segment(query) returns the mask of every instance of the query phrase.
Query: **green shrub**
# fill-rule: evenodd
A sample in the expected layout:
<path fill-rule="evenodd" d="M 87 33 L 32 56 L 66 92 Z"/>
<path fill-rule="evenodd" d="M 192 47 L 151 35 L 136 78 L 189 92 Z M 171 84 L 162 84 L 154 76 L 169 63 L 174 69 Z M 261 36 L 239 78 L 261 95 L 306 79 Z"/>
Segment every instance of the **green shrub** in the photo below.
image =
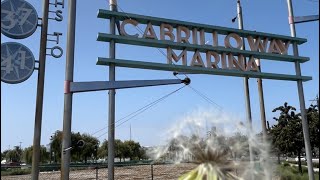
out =
<path fill-rule="evenodd" d="M 308 169 L 306 167 L 302 167 L 303 176 L 302 174 L 301 176 L 297 166 L 287 166 L 284 162 L 282 165 L 278 166 L 277 171 L 278 176 L 279 174 L 280 180 L 308 180 Z M 315 179 L 318 180 L 319 180 L 319 173 L 315 173 Z"/>
<path fill-rule="evenodd" d="M 291 165 L 287 162 L 285 162 L 284 161 L 283 166 L 289 166 Z"/>
<path fill-rule="evenodd" d="M 5 171 L 1 171 L 1 176 L 16 175 L 20 175 L 31 174 L 31 169 L 21 169 L 15 168 L 17 169 L 8 169 Z"/>

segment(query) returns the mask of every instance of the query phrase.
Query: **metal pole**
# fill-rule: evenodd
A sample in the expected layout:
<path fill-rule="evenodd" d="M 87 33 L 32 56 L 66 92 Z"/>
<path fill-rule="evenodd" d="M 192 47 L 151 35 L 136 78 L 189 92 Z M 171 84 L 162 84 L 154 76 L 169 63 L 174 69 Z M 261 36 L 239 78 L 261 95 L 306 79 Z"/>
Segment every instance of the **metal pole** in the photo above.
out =
<path fill-rule="evenodd" d="M 263 141 L 266 145 L 267 141 L 267 133 L 266 120 L 265 109 L 264 102 L 264 98 L 263 89 L 262 80 L 261 78 L 257 78 L 258 90 L 259 95 L 260 109 L 261 124 L 262 128 Z M 257 60 L 257 64 L 258 66 L 260 72 L 261 70 L 261 68 L 260 59 Z"/>
<path fill-rule="evenodd" d="M 131 140 L 131 123 L 130 125 L 130 142 Z"/>
<path fill-rule="evenodd" d="M 307 160 L 308 170 L 309 180 L 313 180 L 315 179 L 313 170 L 312 157 L 311 147 L 309 133 L 309 129 L 308 122 L 306 116 L 305 102 L 303 88 L 302 80 L 298 80 L 297 83 L 298 91 L 300 106 L 302 122 L 303 135 L 304 137 L 306 156 Z M 288 10 L 289 16 L 289 20 L 291 35 L 292 37 L 296 37 L 296 33 L 295 26 L 293 19 L 294 15 L 293 13 L 292 2 L 291 0 L 287 0 Z M 295 61 L 295 66 L 296 74 L 297 76 L 301 76 L 301 72 L 300 63 L 297 61 Z M 299 56 L 298 47 L 296 42 L 294 42 L 293 45 L 293 55 L 295 56 Z"/>
<path fill-rule="evenodd" d="M 318 111 L 318 117 L 319 115 L 319 99 L 317 94 L 316 98 Z M 318 159 L 320 163 L 320 152 L 319 150 L 318 152 Z M 320 147 L 318 143 L 318 149 L 320 150 Z M 319 128 L 319 127 L 318 126 L 318 128 Z"/>
<path fill-rule="evenodd" d="M 263 91 L 262 80 L 261 78 L 257 78 L 258 92 L 259 96 L 260 110 L 261 123 L 262 129 L 262 136 L 264 145 L 267 145 L 267 140 L 268 142 L 267 135 L 266 118 L 265 112 L 264 99 Z M 265 156 L 263 160 L 262 164 L 265 168 L 264 169 L 266 177 L 267 180 L 272 179 L 270 176 L 270 169 L 271 169 L 268 163 L 268 159 L 265 159 L 269 157 Z M 257 59 L 257 63 L 259 71 L 261 72 L 261 68 L 260 59 Z M 266 149 L 267 153 L 269 153 L 269 150 L 267 146 Z"/>
<path fill-rule="evenodd" d="M 41 134 L 42 118 L 43 104 L 44 84 L 45 74 L 46 52 L 47 39 L 48 23 L 48 22 L 49 0 L 43 0 L 43 12 L 41 24 L 41 32 L 40 43 L 39 60 L 38 79 L 37 86 L 36 107 L 35 118 L 34 133 L 33 146 L 32 167 L 32 180 L 38 180 L 39 173 L 40 155 L 40 148 Z"/>
<path fill-rule="evenodd" d="M 151 164 L 151 179 L 153 180 L 153 164 Z"/>
<path fill-rule="evenodd" d="M 63 129 L 62 153 L 61 154 L 61 180 L 68 180 L 69 178 L 70 155 L 70 150 L 64 150 L 71 147 L 71 132 L 72 110 L 72 98 L 73 94 L 70 90 L 70 82 L 73 82 L 74 66 L 74 58 L 75 36 L 76 14 L 76 0 L 69 0 L 68 9 L 68 28 L 67 32 L 66 63 L 65 85 L 64 104 Z"/>
<path fill-rule="evenodd" d="M 109 89 L 109 95 L 108 124 L 108 178 L 109 180 L 113 180 L 114 178 L 114 160 L 115 154 L 114 150 L 115 130 L 115 89 L 111 89 L 110 91 Z M 110 43 L 109 52 L 109 56 L 111 59 L 115 59 L 115 41 L 111 39 Z M 111 63 L 109 66 L 109 81 L 115 81 L 115 65 Z M 111 17 L 110 22 L 110 34 L 114 35 L 115 33 L 115 17 Z M 115 0 L 109 0 L 110 10 L 112 11 L 116 11 L 117 5 L 117 1 Z"/>
<path fill-rule="evenodd" d="M 250 130 L 249 136 L 252 130 L 252 119 L 251 112 L 250 97 L 248 77 L 244 77 L 244 85 L 245 97 L 246 113 L 246 117 L 247 117 L 249 132 Z M 242 11 L 240 0 L 237 0 L 237 9 L 238 23 L 239 29 L 243 30 L 243 26 Z M 249 150 L 250 162 L 251 168 L 253 168 L 253 164 L 252 163 L 254 162 L 253 151 L 249 141 Z M 242 50 L 245 50 L 245 42 L 243 37 L 242 39 L 243 43 Z M 252 172 L 252 177 L 250 178 L 254 179 L 253 174 Z M 246 63 L 246 58 L 245 60 L 245 65 Z M 250 137 L 248 137 L 248 141 L 250 138 Z"/>

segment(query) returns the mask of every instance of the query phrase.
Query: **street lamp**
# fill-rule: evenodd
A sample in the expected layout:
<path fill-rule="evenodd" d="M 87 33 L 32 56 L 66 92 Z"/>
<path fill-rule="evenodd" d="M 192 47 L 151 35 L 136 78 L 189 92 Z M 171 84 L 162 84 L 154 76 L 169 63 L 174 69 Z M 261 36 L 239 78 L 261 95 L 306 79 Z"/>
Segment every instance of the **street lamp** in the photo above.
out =
<path fill-rule="evenodd" d="M 52 142 L 54 138 L 51 134 L 50 141 L 50 164 L 52 164 Z"/>

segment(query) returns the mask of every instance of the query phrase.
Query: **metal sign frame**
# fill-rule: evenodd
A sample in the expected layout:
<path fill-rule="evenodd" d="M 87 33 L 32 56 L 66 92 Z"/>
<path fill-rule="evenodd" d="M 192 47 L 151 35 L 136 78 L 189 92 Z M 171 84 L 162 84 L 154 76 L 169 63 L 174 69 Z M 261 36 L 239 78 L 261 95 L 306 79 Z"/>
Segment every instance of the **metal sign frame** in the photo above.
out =
<path fill-rule="evenodd" d="M 97 41 L 110 42 L 112 41 L 116 43 L 141 46 L 164 48 L 170 47 L 171 49 L 203 52 L 213 51 L 213 52 L 237 55 L 242 55 L 245 57 L 252 57 L 265 60 L 269 60 L 289 62 L 296 62 L 303 63 L 309 61 L 308 57 L 295 56 L 291 55 L 281 54 L 244 50 L 233 48 L 227 48 L 219 46 L 202 45 L 182 43 L 166 40 L 159 40 L 112 34 L 102 33 L 98 33 Z M 114 64 L 117 66 L 135 68 L 171 71 L 177 71 L 204 74 L 209 74 L 229 76 L 247 77 L 269 79 L 295 81 L 300 81 L 298 80 L 307 81 L 312 80 L 312 77 L 308 76 L 295 75 L 268 73 L 249 71 L 241 71 L 230 69 L 220 69 L 195 67 L 180 65 L 157 63 L 142 61 L 141 61 L 107 58 L 98 57 L 97 65 L 107 65 Z M 184 26 L 190 29 L 194 28 L 203 30 L 206 32 L 217 32 L 218 34 L 227 35 L 232 33 L 236 33 L 243 38 L 250 36 L 271 39 L 278 39 L 287 42 L 289 41 L 293 44 L 302 44 L 308 41 L 302 38 L 293 37 L 260 32 L 236 29 L 216 26 L 169 19 L 147 16 L 140 15 L 129 13 L 124 13 L 100 9 L 98 12 L 98 17 L 106 19 L 115 18 L 115 20 L 121 21 L 125 20 L 129 17 L 142 24 L 146 24 L 150 23 L 155 26 L 159 26 L 163 23 L 171 25 L 173 27 Z"/>
<path fill-rule="evenodd" d="M 136 68 L 174 71 L 178 70 L 180 71 L 204 74 L 212 74 L 229 76 L 250 77 L 283 80 L 297 81 L 300 101 L 300 106 L 304 107 L 304 99 L 302 98 L 303 92 L 302 81 L 307 81 L 313 79 L 308 76 L 301 76 L 300 64 L 309 60 L 309 57 L 300 57 L 297 52 L 297 46 L 307 41 L 306 39 L 258 32 L 207 25 L 147 16 L 117 12 L 117 0 L 109 0 L 110 10 L 99 10 L 98 17 L 101 18 L 110 19 L 109 30 L 111 34 L 101 33 L 98 34 L 98 41 L 102 41 L 109 42 L 109 58 L 98 58 L 98 65 L 109 65 L 109 81 L 103 82 L 73 82 L 74 59 L 75 41 L 76 7 L 76 0 L 70 0 L 68 8 L 68 23 L 67 46 L 66 69 L 64 105 L 63 130 L 62 154 L 61 171 L 61 179 L 69 179 L 70 151 L 64 151 L 70 148 L 71 142 L 72 97 L 74 93 L 101 90 L 109 90 L 108 101 L 109 99 L 108 116 L 108 180 L 114 180 L 114 150 L 115 128 L 115 90 L 119 87 L 129 88 L 127 85 L 122 86 L 120 82 L 115 80 L 115 67 L 118 66 Z M 115 45 L 116 43 L 165 48 L 170 47 L 173 49 L 204 52 L 211 51 L 226 53 L 252 58 L 261 58 L 271 60 L 293 62 L 296 64 L 296 75 L 266 73 L 247 71 L 237 71 L 230 69 L 219 69 L 194 67 L 166 64 L 116 59 L 116 53 Z M 220 34 L 228 35 L 231 33 L 235 33 L 244 38 L 248 36 L 259 37 L 282 40 L 287 42 L 290 41 L 294 49 L 294 55 L 287 55 L 248 51 L 242 49 L 209 46 L 174 42 L 173 41 L 146 39 L 136 37 L 116 35 L 116 24 L 119 28 L 119 21 L 127 19 L 128 16 L 143 24 L 151 23 L 158 26 L 162 23 L 167 23 L 174 27 L 181 25 L 191 28 L 201 28 L 207 32 L 215 31 Z M 303 131 L 307 132 L 307 126 L 303 122 Z M 302 121 L 306 122 L 303 110 L 302 108 Z M 133 85 L 141 87 L 141 82 L 138 81 Z M 188 79 L 184 83 L 190 83 Z M 175 81 L 179 84 L 184 82 Z"/>

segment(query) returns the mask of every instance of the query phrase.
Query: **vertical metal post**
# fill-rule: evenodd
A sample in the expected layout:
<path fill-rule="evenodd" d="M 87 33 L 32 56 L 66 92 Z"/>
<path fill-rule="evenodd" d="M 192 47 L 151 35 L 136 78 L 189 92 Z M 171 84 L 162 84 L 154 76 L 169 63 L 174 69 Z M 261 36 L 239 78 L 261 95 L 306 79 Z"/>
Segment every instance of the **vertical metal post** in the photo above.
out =
<path fill-rule="evenodd" d="M 310 145 L 309 129 L 308 122 L 306 116 L 306 112 L 304 95 L 303 88 L 302 80 L 298 80 L 297 83 L 300 106 L 303 134 L 304 138 L 306 155 L 308 168 L 308 172 L 309 180 L 313 180 L 315 179 L 314 174 L 312 160 L 311 143 Z M 296 33 L 295 26 L 293 19 L 294 17 L 292 5 L 292 1 L 291 0 L 287 0 L 288 12 L 289 16 L 289 20 L 291 35 L 292 37 L 296 37 Z M 301 76 L 301 72 L 300 63 L 297 61 L 295 61 L 295 66 L 296 74 L 297 76 Z M 296 42 L 294 42 L 293 45 L 293 55 L 295 56 L 299 56 L 298 47 Z"/>
<path fill-rule="evenodd" d="M 130 142 L 131 140 L 131 123 L 130 125 Z"/>
<path fill-rule="evenodd" d="M 257 78 L 258 92 L 259 96 L 260 110 L 260 114 L 262 130 L 262 136 L 263 140 L 262 140 L 265 145 L 267 145 L 267 135 L 266 118 L 265 111 L 264 100 L 263 89 L 262 82 L 262 78 Z M 266 178 L 267 180 L 271 179 L 269 172 L 268 172 L 270 168 L 268 165 L 267 161 L 268 161 L 267 159 L 263 159 L 262 165 L 265 167 L 264 169 L 266 173 L 265 172 Z M 261 68 L 260 59 L 257 59 L 256 62 L 258 66 L 260 72 L 261 72 Z M 267 153 L 269 153 L 269 149 L 266 149 Z M 262 158 L 266 158 L 268 157 L 264 157 Z"/>
<path fill-rule="evenodd" d="M 261 124 L 262 128 L 263 142 L 266 143 L 267 143 L 267 135 L 266 118 L 265 111 L 264 98 L 263 89 L 262 80 L 261 78 L 257 78 L 258 91 L 259 95 L 260 110 Z M 256 63 L 257 63 L 259 70 L 260 72 L 261 70 L 261 68 L 260 59 L 257 59 Z"/>
<path fill-rule="evenodd" d="M 153 180 L 153 164 L 151 164 L 151 180 Z"/>
<path fill-rule="evenodd" d="M 98 180 L 98 169 L 99 169 L 96 165 L 96 180 Z"/>
<path fill-rule="evenodd" d="M 316 98 L 318 111 L 318 117 L 320 112 L 319 109 L 319 99 L 317 94 Z M 319 150 L 318 152 L 318 159 L 320 163 L 320 152 Z M 318 143 L 318 149 L 320 150 L 320 147 Z M 318 126 L 318 128 L 319 128 L 319 127 Z M 319 176 L 320 176 L 320 175 L 319 174 Z"/>
<path fill-rule="evenodd" d="M 108 125 L 108 178 L 109 180 L 113 180 L 114 178 L 114 160 L 115 154 L 114 150 L 115 130 L 115 89 L 111 89 L 110 91 L 109 89 L 109 96 Z M 115 41 L 111 39 L 110 43 L 109 52 L 109 56 L 111 59 L 115 59 Z M 115 65 L 110 63 L 109 68 L 109 81 L 115 81 Z M 115 17 L 111 17 L 110 20 L 110 34 L 114 35 L 115 33 Z M 117 1 L 115 0 L 109 0 L 109 7 L 111 11 L 116 11 L 117 5 Z"/>
<path fill-rule="evenodd" d="M 43 0 L 43 9 L 42 7 L 43 12 L 41 24 L 40 50 L 39 55 L 39 60 L 38 79 L 37 86 L 36 107 L 35 118 L 34 133 L 33 146 L 32 167 L 32 180 L 38 180 L 39 173 L 40 155 L 41 130 L 42 122 L 43 101 L 44 87 L 45 72 L 46 54 L 47 37 L 48 25 L 49 0 Z"/>
<path fill-rule="evenodd" d="M 250 97 L 248 77 L 244 77 L 244 86 L 245 98 L 246 110 L 246 114 L 248 126 L 250 132 L 249 135 L 250 136 L 250 134 L 252 131 L 252 119 L 251 112 Z M 242 12 L 242 8 L 240 2 L 240 0 L 237 0 L 237 11 L 238 23 L 239 29 L 243 30 L 243 25 Z M 251 145 L 251 143 L 249 142 L 249 150 L 250 161 L 250 165 L 253 171 L 254 165 L 253 166 L 254 161 L 253 152 Z M 245 42 L 243 37 L 242 39 L 243 45 L 241 49 L 244 50 L 245 50 Z M 253 180 L 254 179 L 253 172 L 252 175 L 251 179 Z M 250 141 L 250 138 L 250 137 L 248 137 L 248 140 Z M 245 65 L 246 63 L 246 58 L 245 60 Z"/>
<path fill-rule="evenodd" d="M 72 111 L 72 98 L 73 94 L 70 90 L 70 82 L 73 82 L 74 66 L 74 58 L 75 36 L 76 14 L 76 0 L 69 0 L 68 7 L 68 27 L 67 31 L 66 64 L 65 84 L 64 105 L 63 128 L 62 150 L 61 157 L 61 180 L 68 180 L 69 178 L 70 155 L 70 150 L 64 150 L 71 146 L 71 133 Z"/>

